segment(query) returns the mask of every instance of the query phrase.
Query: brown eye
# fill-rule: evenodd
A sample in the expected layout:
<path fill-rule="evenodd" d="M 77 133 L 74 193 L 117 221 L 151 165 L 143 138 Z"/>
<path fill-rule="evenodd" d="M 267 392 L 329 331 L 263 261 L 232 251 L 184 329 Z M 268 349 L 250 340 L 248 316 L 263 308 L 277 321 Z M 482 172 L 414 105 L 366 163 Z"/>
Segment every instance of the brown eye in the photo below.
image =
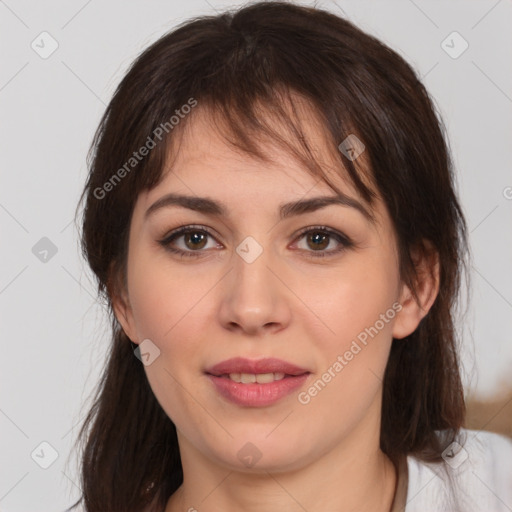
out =
<path fill-rule="evenodd" d="M 324 226 L 320 226 L 316 228 L 308 228 L 302 231 L 297 240 L 305 239 L 305 247 L 298 244 L 298 248 L 305 251 L 309 256 L 316 257 L 324 257 L 338 254 L 342 251 L 353 246 L 353 242 L 346 236 L 338 232 Z M 328 249 L 329 245 L 333 245 L 333 248 Z"/>
<path fill-rule="evenodd" d="M 191 231 L 183 235 L 185 244 L 189 249 L 194 250 L 202 249 L 206 244 L 207 239 L 208 235 L 202 232 L 196 231 Z"/>
<path fill-rule="evenodd" d="M 184 256 L 198 257 L 204 255 L 209 240 L 214 241 L 214 237 L 206 230 L 202 228 L 191 226 L 184 226 L 172 232 L 163 239 L 158 241 L 158 243 L 170 252 Z M 215 244 L 214 244 L 211 248 L 219 247 Z"/>
<path fill-rule="evenodd" d="M 353 246 L 353 242 L 346 236 L 338 232 L 323 226 L 315 228 L 305 228 L 297 238 L 299 240 L 305 239 L 306 243 L 305 247 L 298 247 L 310 256 L 315 257 L 323 257 L 336 255 L 342 251 Z M 215 242 L 215 238 L 205 229 L 199 227 L 189 226 L 184 226 L 171 233 L 163 239 L 157 242 L 170 252 L 186 257 L 198 257 L 203 256 L 206 251 L 209 239 Z M 214 245 L 209 248 L 219 248 L 220 244 Z M 333 244 L 333 248 L 327 249 Z"/>
<path fill-rule="evenodd" d="M 312 234 L 307 234 L 307 239 L 309 246 L 315 250 L 325 250 L 326 247 L 328 247 L 330 240 L 330 235 L 319 232 L 311 232 Z"/>

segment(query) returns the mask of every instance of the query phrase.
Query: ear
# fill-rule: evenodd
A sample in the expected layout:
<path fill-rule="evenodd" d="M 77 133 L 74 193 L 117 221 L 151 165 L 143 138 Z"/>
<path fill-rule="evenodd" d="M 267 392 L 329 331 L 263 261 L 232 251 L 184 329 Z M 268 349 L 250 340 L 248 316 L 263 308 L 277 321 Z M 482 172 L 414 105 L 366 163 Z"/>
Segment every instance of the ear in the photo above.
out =
<path fill-rule="evenodd" d="M 426 316 L 434 302 L 439 291 L 440 272 L 439 265 L 439 255 L 430 242 L 424 241 L 422 247 L 414 248 L 411 254 L 417 273 L 415 292 L 416 290 L 417 300 L 411 289 L 403 282 L 399 300 L 402 308 L 396 316 L 393 328 L 393 338 L 402 339 L 414 332 L 422 319 Z"/>
<path fill-rule="evenodd" d="M 121 277 L 122 271 L 116 268 L 115 262 L 113 262 L 110 268 L 109 277 L 107 286 L 108 292 L 116 318 L 125 333 L 130 340 L 135 343 L 138 343 L 138 338 L 133 315 L 132 308 L 129 301 L 128 292 L 126 285 Z"/>

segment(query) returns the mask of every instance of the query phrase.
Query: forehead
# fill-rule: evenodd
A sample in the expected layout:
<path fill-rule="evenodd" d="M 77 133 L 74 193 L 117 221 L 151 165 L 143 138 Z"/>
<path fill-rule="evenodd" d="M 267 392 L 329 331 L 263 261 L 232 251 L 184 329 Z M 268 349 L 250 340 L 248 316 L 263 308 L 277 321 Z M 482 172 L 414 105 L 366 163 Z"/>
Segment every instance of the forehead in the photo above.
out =
<path fill-rule="evenodd" d="M 365 220 L 372 231 L 377 232 L 379 237 L 393 235 L 393 225 L 384 202 L 377 192 L 371 205 L 366 202 L 350 179 L 347 171 L 329 144 L 329 139 L 315 122 L 303 122 L 301 128 L 305 136 L 309 136 L 308 143 L 312 158 L 321 166 L 321 170 L 334 188 L 327 183 L 322 175 L 313 175 L 307 166 L 285 148 L 281 147 L 268 137 L 258 140 L 258 145 L 266 161 L 257 158 L 232 143 L 232 134 L 222 124 L 222 118 L 213 117 L 207 112 L 190 118 L 174 136 L 167 148 L 168 156 L 162 174 L 162 179 L 154 188 L 141 192 L 137 197 L 132 220 L 132 231 L 141 230 L 148 220 L 154 217 L 155 210 L 166 211 L 166 206 L 177 205 L 229 221 L 231 226 L 241 226 L 244 222 L 251 223 L 251 229 L 265 218 L 272 223 L 294 215 L 316 211 L 332 204 L 347 206 L 343 211 L 356 222 Z M 290 140 L 290 135 L 284 130 L 286 142 Z M 169 217 L 157 215 L 161 220 Z"/>
<path fill-rule="evenodd" d="M 321 174 L 313 174 L 304 161 L 313 161 L 334 186 L 345 193 L 362 200 L 342 163 L 338 149 L 325 125 L 309 103 L 298 97 L 292 107 L 287 107 L 293 121 L 293 128 L 271 111 L 260 104 L 254 108 L 264 130 L 244 130 L 244 146 L 254 145 L 263 156 L 265 161 L 240 147 L 240 132 L 234 133 L 233 127 L 218 110 L 199 106 L 173 136 L 168 146 L 166 162 L 160 183 L 148 193 L 146 202 L 151 201 L 164 191 L 177 188 L 185 192 L 201 195 L 209 191 L 228 193 L 231 189 L 248 197 L 252 193 L 263 193 L 269 198 L 275 193 L 287 191 L 288 195 L 325 194 L 336 194 Z M 289 148 L 295 149 L 304 160 L 297 158 Z M 299 133 L 292 131 L 298 125 Z M 271 132 L 270 137 L 265 127 Z"/>

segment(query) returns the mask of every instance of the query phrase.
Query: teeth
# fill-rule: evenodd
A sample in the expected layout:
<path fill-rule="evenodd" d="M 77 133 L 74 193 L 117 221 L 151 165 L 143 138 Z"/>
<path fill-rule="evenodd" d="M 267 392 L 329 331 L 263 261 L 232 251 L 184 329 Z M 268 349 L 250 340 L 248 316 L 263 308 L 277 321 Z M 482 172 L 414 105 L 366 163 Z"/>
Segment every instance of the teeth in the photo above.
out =
<path fill-rule="evenodd" d="M 241 383 L 247 384 L 256 382 L 256 375 L 252 374 L 249 374 L 241 373 L 240 377 L 241 381 Z"/>
<path fill-rule="evenodd" d="M 229 374 L 229 378 L 234 381 L 238 383 L 242 383 L 246 384 L 251 383 L 268 383 L 280 380 L 284 378 L 285 374 L 281 372 L 274 373 L 257 374 L 237 373 L 233 373 Z"/>

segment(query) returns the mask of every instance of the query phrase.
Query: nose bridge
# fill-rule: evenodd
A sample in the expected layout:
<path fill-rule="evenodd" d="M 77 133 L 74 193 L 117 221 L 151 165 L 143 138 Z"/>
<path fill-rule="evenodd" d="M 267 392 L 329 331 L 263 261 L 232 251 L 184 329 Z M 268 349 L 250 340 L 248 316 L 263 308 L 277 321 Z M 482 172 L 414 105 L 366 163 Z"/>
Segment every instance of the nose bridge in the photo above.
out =
<path fill-rule="evenodd" d="M 226 285 L 220 312 L 221 320 L 225 327 L 232 329 L 237 326 L 242 330 L 254 332 L 262 329 L 267 330 L 271 328 L 276 329 L 280 328 L 289 321 L 289 311 L 282 284 L 275 276 L 277 269 L 269 270 L 276 264 L 269 247 L 264 248 L 254 237 L 248 236 L 236 247 L 236 251 L 233 255 L 233 269 Z"/>
<path fill-rule="evenodd" d="M 238 292 L 243 297 L 250 298 L 253 294 L 255 298 L 262 293 L 265 295 L 270 295 L 270 288 L 269 277 L 272 275 L 268 268 L 271 263 L 271 251 L 268 247 L 264 249 L 252 236 L 248 236 L 236 247 L 236 254 L 233 259 L 235 267 L 234 271 L 235 277 L 235 285 Z"/>

